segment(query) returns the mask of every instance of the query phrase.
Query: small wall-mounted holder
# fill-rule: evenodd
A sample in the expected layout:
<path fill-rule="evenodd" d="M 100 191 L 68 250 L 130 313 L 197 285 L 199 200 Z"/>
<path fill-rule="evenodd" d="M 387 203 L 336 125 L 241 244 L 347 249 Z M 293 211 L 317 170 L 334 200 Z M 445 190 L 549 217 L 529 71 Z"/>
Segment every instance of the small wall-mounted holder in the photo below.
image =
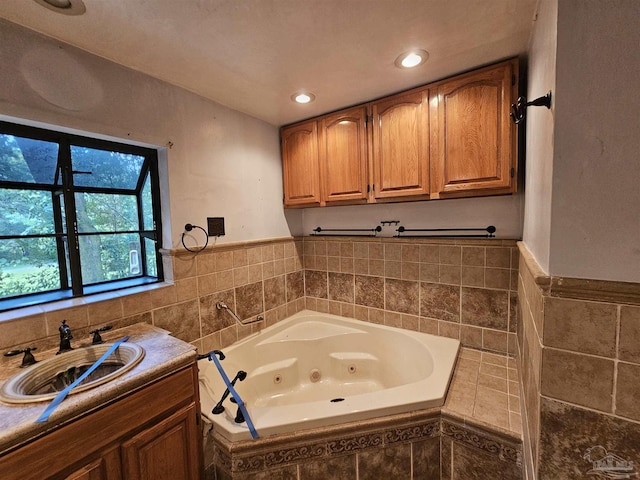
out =
<path fill-rule="evenodd" d="M 398 220 L 382 220 L 384 221 L 380 221 L 380 224 L 383 226 L 387 226 L 385 225 L 391 226 L 392 224 L 396 226 L 401 222 Z"/>
<path fill-rule="evenodd" d="M 517 103 L 511 105 L 512 111 L 510 114 L 510 116 L 515 124 L 521 123 L 526 117 L 526 111 L 527 107 L 532 106 L 544 106 L 549 109 L 551 108 L 551 99 L 552 95 L 550 90 L 546 95 L 538 98 L 530 102 L 527 102 L 525 97 L 522 96 L 518 98 Z"/>
<path fill-rule="evenodd" d="M 207 247 L 208 243 L 209 236 L 207 231 L 203 227 L 196 225 L 191 224 L 187 223 L 184 228 L 185 230 L 181 236 L 181 241 L 184 248 L 188 251 L 194 253 L 198 253 L 202 251 Z M 184 241 L 185 232 L 189 232 L 197 228 L 204 232 L 206 238 L 204 246 L 196 250 L 191 249 L 187 247 Z"/>

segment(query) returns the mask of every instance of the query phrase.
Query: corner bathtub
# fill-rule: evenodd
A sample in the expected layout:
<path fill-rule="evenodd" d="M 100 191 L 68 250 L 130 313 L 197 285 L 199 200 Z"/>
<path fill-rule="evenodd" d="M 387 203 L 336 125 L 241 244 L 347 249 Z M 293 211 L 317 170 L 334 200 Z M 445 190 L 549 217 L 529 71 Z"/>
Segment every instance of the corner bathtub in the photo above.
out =
<path fill-rule="evenodd" d="M 307 311 L 302 311 L 224 349 L 225 359 L 220 362 L 231 381 L 239 370 L 247 371 L 246 380 L 236 382 L 235 388 L 245 403 L 256 430 L 261 437 L 319 427 L 442 406 L 452 374 L 459 347 L 457 340 L 359 321 L 333 315 Z M 214 429 L 230 441 L 251 439 L 246 423 L 238 424 L 234 422 L 237 406 L 230 402 L 230 395 L 224 403 L 225 411 L 215 416 L 210 412 L 224 392 L 225 386 L 214 363 L 206 359 L 199 361 L 199 382 L 202 412 L 214 425 Z"/>

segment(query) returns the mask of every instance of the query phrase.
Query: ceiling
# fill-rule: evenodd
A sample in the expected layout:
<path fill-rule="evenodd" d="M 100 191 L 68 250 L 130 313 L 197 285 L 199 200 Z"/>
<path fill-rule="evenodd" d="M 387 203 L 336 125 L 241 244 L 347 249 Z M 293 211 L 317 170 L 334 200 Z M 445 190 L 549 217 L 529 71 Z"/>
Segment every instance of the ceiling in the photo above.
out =
<path fill-rule="evenodd" d="M 227 106 L 278 126 L 370 100 L 452 75 L 472 68 L 526 52 L 538 0 L 83 0 L 87 11 L 81 16 L 62 15 L 45 8 L 32 0 L 1 0 L 0 8 L 1 17 L 188 90 Z M 412 48 L 426 49 L 430 55 L 427 63 L 412 70 L 400 69 L 393 65 L 397 55 Z M 315 93 L 316 101 L 306 105 L 294 104 L 289 97 L 301 88 Z"/>

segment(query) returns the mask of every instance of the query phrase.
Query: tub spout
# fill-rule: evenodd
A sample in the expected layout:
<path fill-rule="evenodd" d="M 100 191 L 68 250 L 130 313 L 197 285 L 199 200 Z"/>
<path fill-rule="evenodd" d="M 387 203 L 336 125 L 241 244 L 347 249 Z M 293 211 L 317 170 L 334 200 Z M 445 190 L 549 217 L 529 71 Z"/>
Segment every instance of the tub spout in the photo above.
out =
<path fill-rule="evenodd" d="M 242 325 L 246 325 L 260 321 L 264 319 L 262 315 L 258 315 L 255 320 L 243 322 L 233 310 L 223 302 L 221 301 L 216 303 L 216 308 L 219 310 L 226 310 L 238 323 Z"/>
<path fill-rule="evenodd" d="M 227 388 L 223 394 L 220 400 L 214 407 L 211 412 L 216 415 L 224 412 L 225 408 L 222 404 L 229 394 L 229 389 Z M 242 381 L 246 378 L 247 374 L 245 371 L 240 370 L 231 382 L 231 386 L 235 386 L 235 384 L 238 380 Z"/>

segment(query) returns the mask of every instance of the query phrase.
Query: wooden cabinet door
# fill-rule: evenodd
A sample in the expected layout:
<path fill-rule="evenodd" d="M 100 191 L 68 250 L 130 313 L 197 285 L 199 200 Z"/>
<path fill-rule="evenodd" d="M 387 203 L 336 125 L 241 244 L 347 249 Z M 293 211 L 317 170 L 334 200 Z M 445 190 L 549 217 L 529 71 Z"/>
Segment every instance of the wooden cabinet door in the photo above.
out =
<path fill-rule="evenodd" d="M 63 478 L 66 480 L 118 480 L 122 478 L 120 467 L 119 447 L 114 447 L 109 450 L 102 453 L 100 457 L 77 469 Z"/>
<path fill-rule="evenodd" d="M 320 205 L 320 191 L 317 124 L 316 120 L 281 129 L 281 137 L 284 201 L 285 206 Z"/>
<path fill-rule="evenodd" d="M 517 164 L 516 137 L 517 131 L 509 116 L 510 104 L 515 101 L 517 70 L 517 61 L 511 61 L 457 77 L 451 80 L 442 82 L 431 95 L 432 117 L 437 125 L 432 124 L 431 161 L 432 197 L 468 196 L 475 191 L 479 194 L 508 193 L 515 191 L 516 182 L 515 171 Z"/>
<path fill-rule="evenodd" d="M 428 88 L 393 96 L 372 104 L 373 124 L 372 132 L 373 144 L 374 197 L 378 199 L 409 196 L 425 195 L 429 193 L 429 127 Z"/>
<path fill-rule="evenodd" d="M 367 166 L 366 107 L 358 107 L 324 117 L 319 121 L 320 154 L 322 197 L 325 202 L 366 200 L 367 196 L 368 173 Z"/>
<path fill-rule="evenodd" d="M 194 402 L 122 444 L 122 450 L 124 477 L 129 480 L 198 480 L 200 475 L 198 444 L 198 430 L 196 422 L 196 415 L 200 415 Z"/>

